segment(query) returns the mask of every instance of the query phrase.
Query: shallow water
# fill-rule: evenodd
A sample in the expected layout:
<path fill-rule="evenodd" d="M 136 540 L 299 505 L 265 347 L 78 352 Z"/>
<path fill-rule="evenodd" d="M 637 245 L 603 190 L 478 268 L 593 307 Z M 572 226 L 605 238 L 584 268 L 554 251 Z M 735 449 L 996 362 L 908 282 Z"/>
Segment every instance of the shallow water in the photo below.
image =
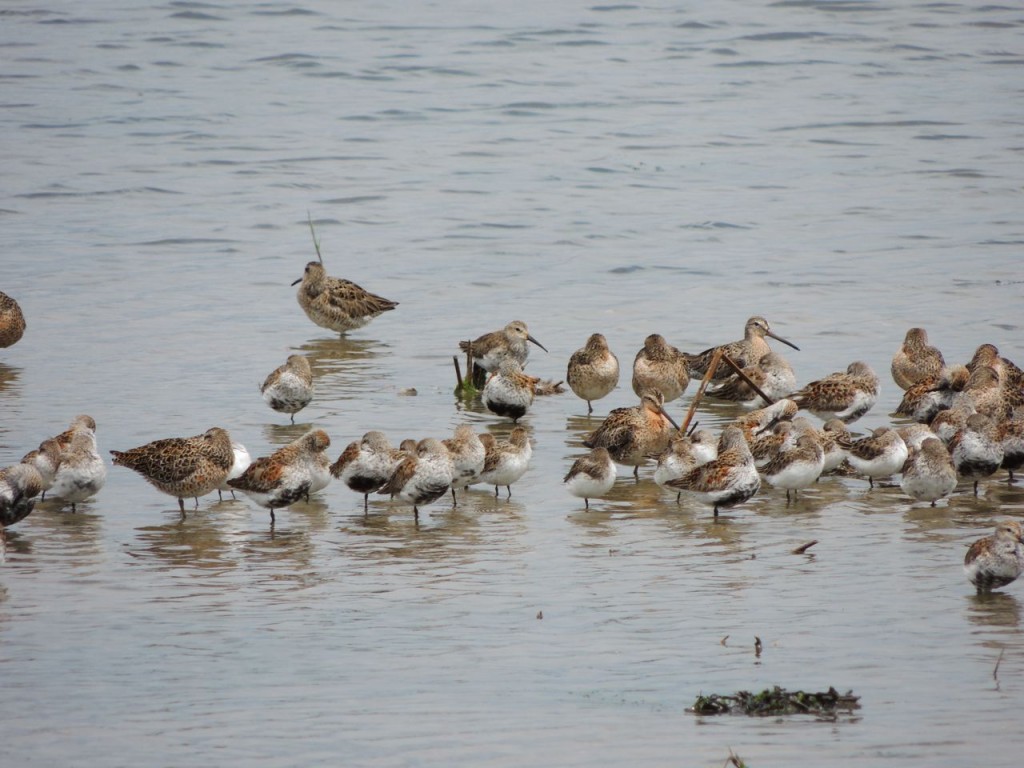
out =
<path fill-rule="evenodd" d="M 1023 115 L 1020 94 L 1024 14 L 1015 6 L 811 1 L 697 6 L 497 4 L 31 3 L 0 10 L 3 285 L 29 318 L 25 339 L 0 355 L 0 466 L 13 462 L 82 411 L 95 416 L 102 453 L 221 424 L 259 456 L 316 425 L 332 435 L 332 457 L 369 428 L 400 438 L 449 434 L 462 420 L 503 435 L 509 424 L 453 396 L 455 343 L 522 317 L 550 354 L 533 349 L 530 372 L 557 379 L 590 332 L 604 332 L 625 367 L 651 331 L 690 351 L 738 338 L 748 315 L 762 314 L 801 351 L 785 351 L 803 382 L 865 359 L 884 377 L 880 402 L 855 428 L 884 425 L 900 397 L 886 371 L 907 327 L 924 326 L 949 361 L 964 361 L 985 341 L 1020 363 Z M 9 532 L 0 577 L 0 651 L 5 764 L 168 765 L 212 760 L 220 765 L 722 765 L 730 747 L 752 765 L 1015 765 L 1024 742 L 1014 717 L 1024 690 L 1020 585 L 977 598 L 960 570 L 965 547 L 1003 515 L 1024 516 L 1024 492 L 1000 476 L 933 509 L 852 478 L 827 478 L 792 504 L 770 488 L 715 522 L 709 511 L 626 476 L 588 514 L 560 481 L 603 412 L 634 402 L 627 375 L 591 418 L 572 394 L 538 400 L 525 420 L 536 442 L 532 467 L 506 500 L 483 490 L 424 508 L 418 527 L 407 508 L 375 499 L 364 518 L 361 499 L 338 484 L 270 520 L 248 500 L 205 500 L 181 522 L 174 502 L 125 469 L 111 467 L 104 491 L 74 515 L 46 503 Z M 306 217 L 314 220 L 328 268 L 402 304 L 341 341 L 307 321 L 288 286 L 314 254 Z M 774 686 L 855 691 L 863 708 L 833 724 L 804 719 L 699 718 L 685 712 L 697 694 Z M 312 359 L 318 396 L 293 425 L 264 406 L 257 385 L 295 349 Z M 701 406 L 701 424 L 716 428 L 737 414 L 724 406 Z M 697 386 L 670 408 L 681 419 Z"/>

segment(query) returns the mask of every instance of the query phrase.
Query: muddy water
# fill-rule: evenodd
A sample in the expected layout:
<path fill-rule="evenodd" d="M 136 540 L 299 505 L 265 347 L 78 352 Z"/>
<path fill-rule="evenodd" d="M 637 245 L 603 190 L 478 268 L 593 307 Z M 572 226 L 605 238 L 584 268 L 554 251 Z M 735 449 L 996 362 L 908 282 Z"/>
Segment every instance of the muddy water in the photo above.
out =
<path fill-rule="evenodd" d="M 737 338 L 748 315 L 762 314 L 801 350 L 786 353 L 804 382 L 863 358 L 884 376 L 881 399 L 856 429 L 886 424 L 900 396 L 886 371 L 907 327 L 922 325 L 950 361 L 965 361 L 985 341 L 1020 362 L 1021 299 L 1021 13 L 1003 6 L 807 2 L 679 7 L 376 3 L 372 8 L 310 2 L 299 5 L 32 3 L 0 12 L 5 167 L 0 179 L 2 289 L 19 299 L 29 322 L 24 340 L 0 356 L 0 464 L 9 464 L 82 411 L 96 417 L 101 451 L 223 426 L 260 456 L 316 425 L 332 435 L 332 457 L 369 428 L 400 438 L 447 435 L 462 421 L 505 435 L 509 424 L 453 396 L 455 343 L 521 317 L 551 352 L 532 351 L 530 372 L 561 379 L 569 354 L 600 330 L 626 366 L 651 331 L 690 351 Z M 536 443 L 532 467 L 506 500 L 483 490 L 426 507 L 417 527 L 408 509 L 375 498 L 364 517 L 361 498 L 337 484 L 270 520 L 249 501 L 208 498 L 182 522 L 175 503 L 123 468 L 111 468 L 105 489 L 75 516 L 46 502 L 8 534 L 0 578 L 0 648 L 5 764 L 156 765 L 722 765 L 731 748 L 753 765 L 1015 765 L 1023 742 L 1014 716 L 1024 691 L 1020 588 L 979 599 L 959 570 L 966 545 L 1003 516 L 1024 516 L 1024 493 L 997 475 L 976 498 L 964 489 L 933 510 L 853 478 L 827 478 L 792 504 L 770 488 L 715 522 L 708 510 L 625 476 L 588 514 L 560 485 L 582 438 L 608 409 L 634 403 L 627 376 L 592 418 L 571 394 L 538 400 L 525 420 Z M 342 341 L 305 319 L 288 285 L 313 255 L 306 215 L 315 221 L 327 267 L 402 304 Z M 864 707 L 838 722 L 698 718 L 684 712 L 698 694 L 773 686 L 854 689 Z M 318 395 L 293 426 L 262 404 L 257 384 L 296 349 L 312 360 Z M 702 406 L 698 419 L 712 429 L 737 416 L 729 407 Z M 671 409 L 681 419 L 695 388 Z"/>

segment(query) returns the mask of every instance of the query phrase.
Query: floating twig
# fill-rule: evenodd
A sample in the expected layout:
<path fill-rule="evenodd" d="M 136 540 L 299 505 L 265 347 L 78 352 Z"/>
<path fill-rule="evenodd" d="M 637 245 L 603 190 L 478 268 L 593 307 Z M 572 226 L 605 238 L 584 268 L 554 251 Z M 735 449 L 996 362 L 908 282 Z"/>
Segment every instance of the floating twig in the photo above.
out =
<path fill-rule="evenodd" d="M 729 751 L 729 755 L 726 761 L 723 765 L 723 768 L 725 768 L 731 764 L 734 768 L 747 768 L 746 763 L 739 756 L 734 753 L 730 746 Z"/>
<path fill-rule="evenodd" d="M 992 673 L 993 678 L 996 684 L 996 690 L 1000 690 L 1000 683 L 998 677 L 998 671 L 1005 652 L 1005 648 L 1000 650 L 1000 653 Z"/>
<path fill-rule="evenodd" d="M 812 540 L 792 550 L 791 554 L 803 554 L 809 549 L 818 543 L 818 540 Z"/>

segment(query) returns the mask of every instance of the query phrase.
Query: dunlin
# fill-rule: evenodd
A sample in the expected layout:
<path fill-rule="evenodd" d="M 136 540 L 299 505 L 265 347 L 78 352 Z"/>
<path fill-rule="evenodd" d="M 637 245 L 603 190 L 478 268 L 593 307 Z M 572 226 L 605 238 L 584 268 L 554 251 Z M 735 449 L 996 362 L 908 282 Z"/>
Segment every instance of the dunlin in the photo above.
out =
<path fill-rule="evenodd" d="M 796 345 L 771 331 L 768 321 L 764 317 L 754 316 L 747 320 L 744 331 L 744 338 L 738 341 L 709 348 L 695 355 L 687 355 L 687 362 L 690 376 L 696 378 L 704 376 L 716 351 L 721 350 L 740 368 L 754 364 L 771 351 L 764 337 L 770 337 L 799 351 Z M 727 365 L 719 365 L 713 377 L 712 381 L 723 381 L 734 373 Z"/>
<path fill-rule="evenodd" d="M 1013 483 L 1014 479 L 1014 472 L 1020 470 L 1024 463 L 1024 415 L 1009 420 L 1003 421 L 996 427 L 996 435 L 1002 445 L 1004 454 L 1002 468 L 1007 470 L 1009 474 L 1008 482 Z"/>
<path fill-rule="evenodd" d="M 0 348 L 5 348 L 13 345 L 22 338 L 26 325 L 23 313 L 16 300 L 0 291 Z"/>
<path fill-rule="evenodd" d="M 926 424 L 914 423 L 898 427 L 897 431 L 910 451 L 919 449 L 923 442 L 928 439 L 937 437 L 934 431 Z"/>
<path fill-rule="evenodd" d="M 51 496 L 62 500 L 71 504 L 72 512 L 77 512 L 77 503 L 85 501 L 93 497 L 101 490 L 105 483 L 107 472 L 106 466 L 97 449 L 95 431 L 83 423 L 76 429 L 68 446 L 62 451 L 60 461 L 50 491 Z"/>
<path fill-rule="evenodd" d="M 528 433 L 524 427 L 518 426 L 512 430 L 507 440 L 496 440 L 490 435 L 480 436 L 486 451 L 484 470 L 479 476 L 477 482 L 494 486 L 496 498 L 502 485 L 507 488 L 507 498 L 511 497 L 511 485 L 520 479 L 528 468 L 532 453 L 532 447 Z"/>
<path fill-rule="evenodd" d="M 969 401 L 955 403 L 949 408 L 938 412 L 929 423 L 930 428 L 948 447 L 957 433 L 964 428 L 968 417 L 974 413 L 973 407 Z"/>
<path fill-rule="evenodd" d="M 330 471 L 333 476 L 342 480 L 349 489 L 364 496 L 364 513 L 368 511 L 368 495 L 387 482 L 403 459 L 415 452 L 415 441 L 411 441 L 410 452 L 393 448 L 384 433 L 379 431 L 369 431 L 363 435 L 360 441 L 350 443 L 331 467 Z"/>
<path fill-rule="evenodd" d="M 540 379 L 524 373 L 520 363 L 515 357 L 509 356 L 502 360 L 497 369 L 488 377 L 481 395 L 481 400 L 488 409 L 497 415 L 511 418 L 515 422 L 524 415 L 534 400 L 535 389 Z"/>
<path fill-rule="evenodd" d="M 43 480 L 37 469 L 29 463 L 19 463 L 0 470 L 0 538 L 3 534 L 3 529 L 23 520 L 34 508 L 36 497 L 42 492 Z"/>
<path fill-rule="evenodd" d="M 847 460 L 856 473 L 867 477 L 872 488 L 874 480 L 891 476 L 902 470 L 908 456 L 908 449 L 897 431 L 890 427 L 881 427 L 874 429 L 871 435 L 858 439 L 847 437 L 840 439 L 840 443 L 847 453 Z"/>
<path fill-rule="evenodd" d="M 956 394 L 953 399 L 953 405 L 968 405 L 973 410 L 999 420 L 1009 418 L 1015 408 L 1024 403 L 1024 392 L 1011 386 L 1004 386 L 999 374 L 994 368 L 987 366 L 979 366 L 974 369 L 962 391 Z"/>
<path fill-rule="evenodd" d="M 528 342 L 535 344 L 546 352 L 546 348 L 530 334 L 526 322 L 515 320 L 506 325 L 503 329 L 487 333 L 472 341 L 460 341 L 459 346 L 461 351 L 470 355 L 476 365 L 488 372 L 495 372 L 505 358 L 513 358 L 523 367 L 529 354 Z"/>
<path fill-rule="evenodd" d="M 778 422 L 769 429 L 755 435 L 747 440 L 756 465 L 763 465 L 781 450 L 795 446 L 796 440 L 799 434 L 791 420 L 784 420 Z"/>
<path fill-rule="evenodd" d="M 1018 390 L 1024 387 L 1024 371 L 1012 361 L 1000 355 L 998 348 L 994 345 L 986 343 L 979 346 L 966 366 L 972 374 L 977 367 L 992 367 L 996 372 L 1001 384 L 1006 385 Z"/>
<path fill-rule="evenodd" d="M 835 471 L 845 460 L 847 454 L 840 441 L 849 437 L 849 431 L 845 423 L 838 419 L 829 419 L 822 427 L 818 435 L 824 454 L 824 461 L 823 474 Z"/>
<path fill-rule="evenodd" d="M 744 374 L 765 394 L 774 402 L 780 399 L 789 397 L 796 388 L 796 379 L 794 371 L 787 360 L 781 355 L 775 352 L 770 352 L 760 358 L 756 363 L 743 368 Z M 769 404 L 745 381 L 735 374 L 717 386 L 707 388 L 706 395 L 736 403 L 747 409 L 762 408 Z"/>
<path fill-rule="evenodd" d="M 452 482 L 453 467 L 449 451 L 440 440 L 433 438 L 425 438 L 418 443 L 415 455 L 408 456 L 402 460 L 385 484 L 378 489 L 378 493 L 396 496 L 413 505 L 414 517 L 418 522 L 418 507 L 433 502 L 446 494 Z"/>
<path fill-rule="evenodd" d="M 599 427 L 582 441 L 587 448 L 606 447 L 614 461 L 634 467 L 634 477 L 638 478 L 639 465 L 645 462 L 648 455 L 660 453 L 666 449 L 673 434 L 678 427 L 667 414 L 663 407 L 664 399 L 659 389 L 643 393 L 639 406 L 613 409 Z"/>
<path fill-rule="evenodd" d="M 936 347 L 929 345 L 926 331 L 922 328 L 912 328 L 907 331 L 902 345 L 893 358 L 891 364 L 891 373 L 894 381 L 903 391 L 925 379 L 938 374 L 945 365 L 943 355 Z"/>
<path fill-rule="evenodd" d="M 666 488 L 668 481 L 682 476 L 696 467 L 706 463 L 717 457 L 718 447 L 718 440 L 709 430 L 697 429 L 686 435 L 680 435 L 672 439 L 668 448 L 657 456 L 657 465 L 654 472 L 654 480 L 661 487 Z M 682 491 L 676 490 L 678 504 Z"/>
<path fill-rule="evenodd" d="M 232 466 L 226 478 L 217 488 L 219 500 L 223 500 L 222 492 L 227 491 L 232 494 L 232 498 L 236 498 L 234 493 L 234 489 L 229 485 L 229 481 L 240 477 L 252 463 L 252 458 L 246 447 L 241 443 L 236 441 L 232 441 L 232 445 L 233 461 Z"/>
<path fill-rule="evenodd" d="M 920 423 L 929 423 L 938 412 L 951 407 L 955 394 L 963 390 L 969 379 L 970 374 L 966 367 L 961 365 L 945 367 L 937 373 L 927 377 L 914 384 L 904 392 L 901 402 L 895 411 L 896 415 L 905 415 Z"/>
<path fill-rule="evenodd" d="M 465 488 L 477 481 L 484 468 L 486 454 L 485 447 L 471 425 L 461 424 L 456 427 L 454 437 L 443 440 L 444 445 L 448 448 L 453 466 L 453 475 L 451 486 L 453 504 L 457 503 L 455 492 L 456 487 Z"/>
<path fill-rule="evenodd" d="M 779 422 L 793 419 L 798 414 L 798 407 L 792 400 L 784 398 L 769 406 L 751 411 L 735 420 L 732 424 L 740 428 L 748 442 L 752 441 L 755 436 L 774 427 Z"/>
<path fill-rule="evenodd" d="M 644 392 L 656 389 L 662 393 L 665 403 L 670 402 L 680 397 L 686 391 L 690 378 L 687 368 L 686 355 L 670 344 L 659 334 L 651 334 L 644 340 L 644 345 L 636 354 L 633 365 L 632 387 L 637 396 L 641 396 Z"/>
<path fill-rule="evenodd" d="M 992 475 L 1000 468 L 1004 457 L 1003 443 L 996 437 L 996 423 L 989 417 L 979 412 L 967 417 L 964 427 L 957 432 L 949 444 L 949 452 L 960 479 L 973 482 L 974 495 L 977 495 L 979 481 Z"/>
<path fill-rule="evenodd" d="M 42 442 L 38 449 L 29 452 L 21 459 L 22 463 L 31 464 L 39 471 L 43 484 L 41 499 L 45 499 L 46 492 L 52 487 L 61 458 L 63 452 L 57 440 L 50 438 Z"/>
<path fill-rule="evenodd" d="M 824 453 L 821 445 L 813 433 L 803 433 L 798 436 L 794 446 L 781 448 L 761 469 L 761 473 L 768 482 L 775 487 L 785 489 L 788 503 L 790 500 L 790 491 L 797 499 L 799 490 L 809 487 L 817 481 L 824 468 Z"/>
<path fill-rule="evenodd" d="M 611 352 L 606 339 L 602 334 L 596 333 L 590 336 L 585 346 L 574 352 L 568 363 L 566 380 L 573 392 L 588 403 L 588 414 L 593 413 L 592 402 L 608 395 L 617 385 L 619 378 L 619 363 L 617 357 Z"/>
<path fill-rule="evenodd" d="M 1008 520 L 997 524 L 994 534 L 977 540 L 971 544 L 964 561 L 964 570 L 968 579 L 976 588 L 979 593 L 986 592 L 1008 585 L 1018 578 L 1024 569 L 1024 528 L 1017 520 Z"/>
<path fill-rule="evenodd" d="M 837 418 L 848 424 L 858 419 L 870 410 L 878 399 L 879 381 L 877 376 L 867 363 L 858 361 L 850 364 L 845 372 L 834 373 L 822 379 L 811 382 L 791 395 L 791 399 L 801 408 L 809 411 L 824 420 Z"/>
<path fill-rule="evenodd" d="M 301 284 L 297 293 L 298 302 L 311 321 L 321 327 L 343 334 L 350 330 L 360 328 L 385 311 L 393 310 L 399 303 L 371 293 L 351 281 L 328 276 L 322 264 L 311 260 L 306 266 L 303 276 L 291 285 Z"/>
<path fill-rule="evenodd" d="M 312 399 L 314 392 L 312 370 L 308 360 L 304 355 L 293 354 L 288 357 L 286 362 L 277 368 L 267 376 L 260 389 L 265 401 L 273 410 L 291 415 L 291 423 L 294 423 L 294 414 L 306 407 Z"/>
<path fill-rule="evenodd" d="M 330 439 L 325 431 L 318 429 L 310 431 L 279 449 L 269 456 L 257 458 L 239 477 L 228 481 L 228 485 L 243 492 L 259 505 L 269 510 L 272 524 L 275 520 L 275 509 L 286 507 L 302 499 L 309 500 L 309 496 L 327 486 L 331 478 L 330 463 L 325 452 L 330 445 Z"/>
<path fill-rule="evenodd" d="M 936 506 L 936 501 L 950 495 L 956 487 L 958 481 L 956 469 L 945 445 L 937 437 L 928 437 L 920 443 L 919 447 L 910 448 L 907 460 L 902 471 L 901 488 L 905 494 L 920 501 L 929 501 L 932 507 Z"/>
<path fill-rule="evenodd" d="M 607 450 L 603 448 L 595 448 L 589 454 L 577 458 L 563 479 L 563 483 L 571 494 L 577 497 L 584 498 L 585 508 L 589 510 L 589 498 L 599 497 L 607 493 L 613 486 L 617 475 L 617 469 Z"/>
<path fill-rule="evenodd" d="M 704 503 L 712 505 L 716 519 L 720 510 L 740 504 L 751 498 L 760 488 L 761 480 L 742 430 L 734 425 L 728 425 L 721 433 L 716 458 L 691 470 L 682 476 L 667 482 L 667 486 L 687 493 Z"/>
<path fill-rule="evenodd" d="M 185 438 L 177 437 L 162 439 L 125 451 L 111 451 L 114 465 L 126 467 L 138 473 L 158 490 L 177 498 L 181 515 L 185 516 L 184 497 L 194 498 L 198 509 L 198 497 L 211 492 L 224 482 L 233 465 L 234 457 L 230 435 L 225 429 L 214 427 L 201 434 Z"/>

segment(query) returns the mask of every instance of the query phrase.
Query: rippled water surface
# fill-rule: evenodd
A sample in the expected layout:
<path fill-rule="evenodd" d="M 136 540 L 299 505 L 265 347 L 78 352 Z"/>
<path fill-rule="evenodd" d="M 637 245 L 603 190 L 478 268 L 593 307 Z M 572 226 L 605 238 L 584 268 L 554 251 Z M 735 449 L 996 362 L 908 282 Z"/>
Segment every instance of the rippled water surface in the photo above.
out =
<path fill-rule="evenodd" d="M 10 3 L 0 10 L 0 108 L 4 161 L 0 181 L 1 289 L 18 299 L 29 321 L 24 339 L 0 355 L 0 465 L 10 464 L 83 411 L 96 417 L 101 452 L 221 425 L 261 456 L 314 426 L 329 431 L 332 457 L 369 428 L 401 437 L 446 436 L 462 421 L 504 435 L 509 424 L 453 396 L 456 343 L 521 317 L 550 352 L 532 351 L 530 372 L 557 379 L 590 332 L 604 332 L 626 368 L 649 332 L 691 352 L 739 337 L 748 315 L 762 314 L 801 350 L 786 353 L 804 382 L 864 359 L 884 376 L 881 399 L 856 429 L 885 425 L 900 397 L 887 368 L 908 327 L 924 326 L 949 360 L 963 362 L 985 341 L 1021 363 L 1024 10 L 1017 5 L 843 0 L 593 5 L 573 3 L 100 3 Z M 1024 672 L 1021 584 L 979 599 L 960 571 L 965 546 L 1005 515 L 1024 517 L 1024 493 L 1003 474 L 932 509 L 853 478 L 826 478 L 792 505 L 770 487 L 715 522 L 709 510 L 660 492 L 646 468 L 637 484 L 627 474 L 588 512 L 560 486 L 582 438 L 610 408 L 634 404 L 627 375 L 592 417 L 571 393 L 538 400 L 525 420 L 536 444 L 532 467 L 506 500 L 483 490 L 424 508 L 418 527 L 406 507 L 377 499 L 364 517 L 361 499 L 338 483 L 270 519 L 250 501 L 208 498 L 182 522 L 175 504 L 128 470 L 112 467 L 101 495 L 72 514 L 46 501 L 8 534 L 0 575 L 0 662 L 3 765 L 684 765 L 721 766 L 732 749 L 751 765 L 1006 766 L 1019 764 Z M 306 216 L 315 222 L 327 268 L 401 303 L 397 309 L 341 340 L 306 320 L 289 286 L 314 254 Z M 775 686 L 855 691 L 863 708 L 841 720 L 700 718 L 686 712 L 698 694 Z M 318 395 L 294 425 L 262 404 L 257 384 L 293 350 L 312 360 Z M 727 407 L 702 405 L 697 418 L 712 429 L 737 416 Z M 696 385 L 671 410 L 681 419 Z"/>

